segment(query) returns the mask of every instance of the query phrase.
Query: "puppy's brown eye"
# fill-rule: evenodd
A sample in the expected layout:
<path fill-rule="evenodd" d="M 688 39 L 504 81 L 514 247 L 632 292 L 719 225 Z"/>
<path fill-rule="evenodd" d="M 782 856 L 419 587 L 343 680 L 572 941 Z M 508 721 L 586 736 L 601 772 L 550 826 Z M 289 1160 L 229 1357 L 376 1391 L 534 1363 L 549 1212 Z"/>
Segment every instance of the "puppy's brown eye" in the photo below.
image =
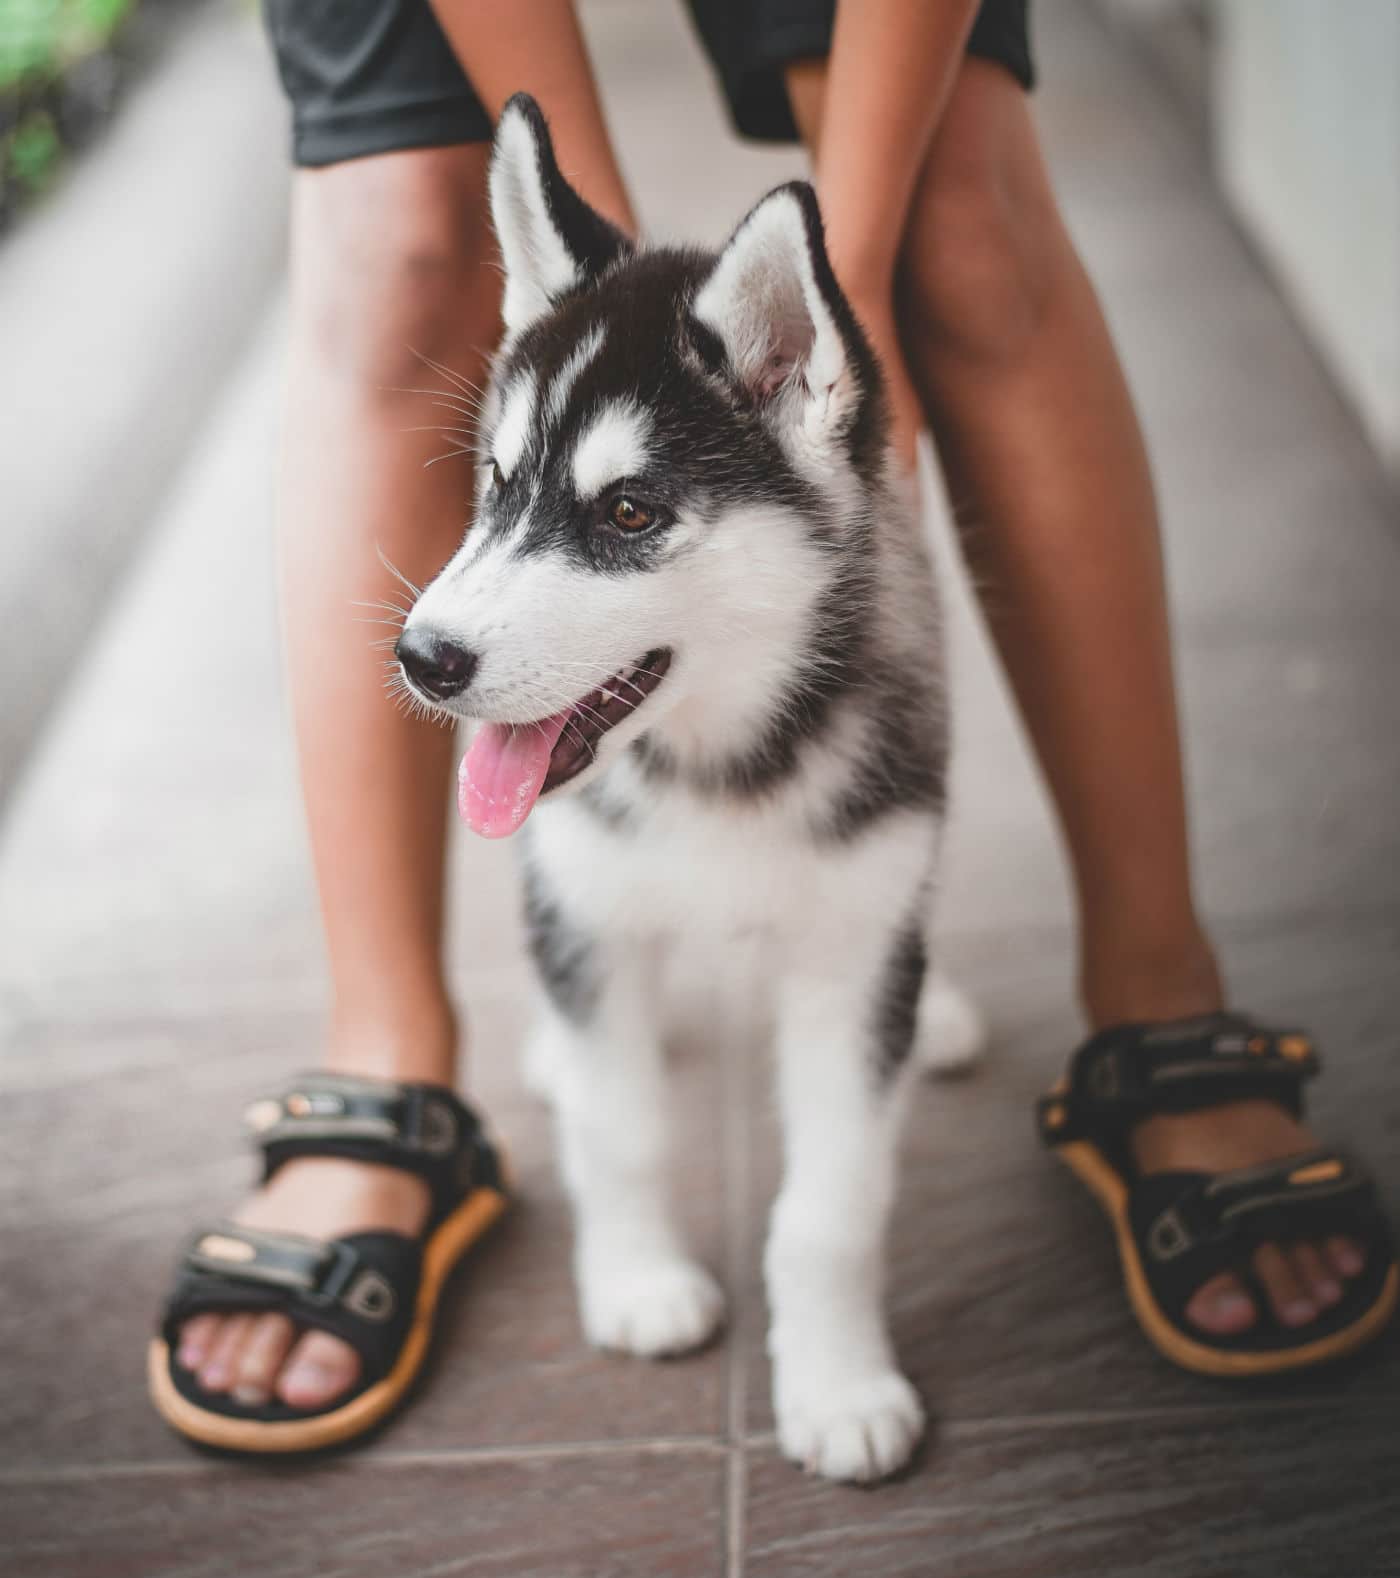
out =
<path fill-rule="evenodd" d="M 613 500 L 609 508 L 608 517 L 613 524 L 627 531 L 637 531 L 643 529 L 651 524 L 652 516 L 642 505 L 626 496 L 620 496 Z"/>
<path fill-rule="evenodd" d="M 498 462 L 493 460 L 491 466 L 491 482 L 494 487 L 499 489 L 504 486 L 505 479 Z"/>

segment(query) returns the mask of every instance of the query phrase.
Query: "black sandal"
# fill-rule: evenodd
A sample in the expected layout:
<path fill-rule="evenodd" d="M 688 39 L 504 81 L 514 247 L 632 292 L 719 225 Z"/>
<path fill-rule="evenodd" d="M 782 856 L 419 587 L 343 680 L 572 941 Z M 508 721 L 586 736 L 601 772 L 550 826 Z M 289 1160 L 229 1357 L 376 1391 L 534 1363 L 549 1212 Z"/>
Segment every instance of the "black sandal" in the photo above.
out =
<path fill-rule="evenodd" d="M 442 1286 L 463 1255 L 499 1217 L 508 1203 L 502 1161 L 474 1114 L 447 1088 L 318 1073 L 298 1077 L 281 1094 L 256 1101 L 246 1119 L 263 1156 L 265 1180 L 295 1156 L 334 1156 L 398 1168 L 425 1178 L 432 1192 L 431 1212 L 421 1240 L 390 1231 L 356 1233 L 328 1241 L 251 1229 L 227 1221 L 196 1233 L 186 1248 L 148 1360 L 148 1385 L 157 1410 L 176 1431 L 200 1444 L 248 1454 L 309 1452 L 348 1443 L 377 1426 L 403 1401 L 427 1355 Z M 229 1395 L 208 1393 L 175 1358 L 179 1327 L 195 1313 L 284 1312 L 300 1327 L 326 1330 L 353 1346 L 362 1362 L 356 1383 L 321 1411 L 296 1410 L 275 1397 L 261 1406 L 243 1406 Z"/>
<path fill-rule="evenodd" d="M 1267 1030 L 1236 1014 L 1159 1024 L 1126 1024 L 1098 1032 L 1077 1051 L 1067 1073 L 1037 1106 L 1041 1137 L 1093 1193 L 1114 1224 L 1124 1279 L 1135 1315 L 1148 1338 L 1165 1357 L 1190 1370 L 1216 1376 L 1260 1376 L 1313 1366 L 1353 1352 L 1380 1334 L 1396 1307 L 1400 1279 L 1391 1234 L 1370 1178 L 1355 1161 L 1331 1149 L 1310 1150 L 1276 1162 L 1217 1174 L 1185 1170 L 1139 1176 L 1126 1143 L 1130 1127 L 1152 1114 L 1189 1112 L 1243 1099 L 1270 1098 L 1301 1118 L 1303 1081 L 1320 1069 L 1310 1038 L 1298 1032 Z M 1346 1283 L 1343 1300 L 1300 1330 L 1273 1322 L 1248 1266 L 1249 1252 L 1260 1244 L 1337 1234 L 1364 1245 L 1367 1260 L 1361 1273 Z M 1233 1335 L 1210 1335 L 1187 1321 L 1184 1306 L 1205 1280 L 1229 1269 L 1251 1284 L 1258 1315 L 1251 1328 Z"/>

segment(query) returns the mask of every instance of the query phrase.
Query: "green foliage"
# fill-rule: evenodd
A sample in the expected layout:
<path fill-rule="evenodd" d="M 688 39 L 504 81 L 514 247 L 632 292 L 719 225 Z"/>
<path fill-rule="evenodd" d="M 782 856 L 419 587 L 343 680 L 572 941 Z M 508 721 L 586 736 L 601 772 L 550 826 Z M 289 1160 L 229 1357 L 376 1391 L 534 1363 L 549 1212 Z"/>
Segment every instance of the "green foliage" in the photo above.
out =
<path fill-rule="evenodd" d="M 62 145 L 52 117 L 42 111 L 37 111 L 22 121 L 9 137 L 9 164 L 12 175 L 22 189 L 32 193 L 46 185 L 56 171 L 62 156 Z"/>
<path fill-rule="evenodd" d="M 53 80 L 74 63 L 107 46 L 124 17 L 135 8 L 136 0 L 0 0 L 0 97 L 21 86 L 33 87 L 33 79 Z"/>

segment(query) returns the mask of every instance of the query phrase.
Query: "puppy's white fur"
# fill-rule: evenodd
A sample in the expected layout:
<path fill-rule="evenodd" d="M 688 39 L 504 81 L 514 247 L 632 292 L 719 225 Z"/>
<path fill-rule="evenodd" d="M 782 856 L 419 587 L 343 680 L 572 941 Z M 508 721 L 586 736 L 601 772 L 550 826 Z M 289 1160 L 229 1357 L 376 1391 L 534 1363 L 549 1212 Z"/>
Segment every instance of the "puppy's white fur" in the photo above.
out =
<path fill-rule="evenodd" d="M 410 621 L 481 656 L 469 699 L 471 717 L 522 724 L 557 712 L 653 648 L 675 648 L 673 667 L 652 697 L 603 737 L 595 764 L 537 807 L 527 828 L 531 863 L 596 952 L 596 1001 L 580 1016 L 542 996 L 528 1067 L 556 1104 L 562 1165 L 576 1214 L 575 1270 L 585 1331 L 599 1345 L 650 1355 L 680 1352 L 707 1341 L 724 1316 L 721 1290 L 685 1247 L 669 1203 L 661 1006 L 656 988 L 668 949 L 722 960 L 742 936 L 763 949 L 775 1035 L 786 1168 L 764 1256 L 779 1440 L 792 1458 L 833 1479 L 872 1480 L 906 1461 L 924 1425 L 920 1402 L 897 1368 L 883 1317 L 883 1238 L 895 1185 L 897 1129 L 909 1064 L 873 1079 L 871 1017 L 901 924 L 929 908 L 940 818 L 926 807 L 888 812 L 850 840 L 820 840 L 814 832 L 855 765 L 877 751 L 879 718 L 854 705 L 839 713 L 801 766 L 767 793 L 743 799 L 691 789 L 740 753 L 799 675 L 831 576 L 829 554 L 795 507 L 736 508 L 702 520 L 677 510 L 665 559 L 640 574 L 597 574 L 566 553 L 517 551 L 542 509 L 537 483 L 512 524 L 479 542 L 472 535 L 415 606 Z M 835 530 L 852 529 L 872 507 L 872 485 L 856 476 L 842 442 L 861 390 L 842 333 L 818 284 L 800 203 L 780 190 L 741 225 L 691 304 L 750 386 L 793 469 L 817 491 Z M 507 270 L 506 324 L 517 336 L 582 278 L 542 190 L 542 152 L 525 117 L 508 109 L 498 134 L 490 191 Z M 886 660 L 926 682 L 937 655 L 928 557 L 911 519 L 907 529 L 873 533 L 871 564 Z M 545 451 L 581 374 L 604 345 L 601 327 L 580 340 L 542 396 L 529 381 L 492 389 L 487 416 L 490 447 L 504 472 Z M 651 435 L 644 410 L 612 404 L 587 428 L 572 455 L 573 481 L 582 498 L 645 466 Z M 981 1036 L 975 1014 L 937 974 L 928 975 L 919 1008 L 927 1062 L 960 1067 Z M 590 783 L 628 804 L 635 824 L 611 838 L 576 790 Z M 659 794 L 630 746 L 644 731 L 677 763 L 678 779 Z M 912 500 L 889 480 L 874 487 L 880 508 L 913 510 Z"/>
<path fill-rule="evenodd" d="M 597 414 L 577 441 L 573 457 L 573 472 L 576 491 L 580 499 L 591 499 L 609 485 L 641 474 L 647 467 L 650 420 L 641 409 L 630 403 L 614 402 Z"/>

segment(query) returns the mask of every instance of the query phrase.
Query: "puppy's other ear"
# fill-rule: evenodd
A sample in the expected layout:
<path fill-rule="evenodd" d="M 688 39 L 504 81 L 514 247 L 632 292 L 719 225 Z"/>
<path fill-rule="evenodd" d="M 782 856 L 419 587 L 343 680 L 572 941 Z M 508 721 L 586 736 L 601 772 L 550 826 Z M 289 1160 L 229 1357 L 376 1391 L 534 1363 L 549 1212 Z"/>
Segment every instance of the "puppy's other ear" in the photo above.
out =
<path fill-rule="evenodd" d="M 834 277 L 825 251 L 820 214 L 812 187 L 803 181 L 774 189 L 753 208 L 731 236 L 691 306 L 695 318 L 721 341 L 731 374 L 760 402 L 777 396 L 776 409 L 782 414 L 844 429 L 874 420 L 881 394 L 878 367 L 863 334 Z"/>
<path fill-rule="evenodd" d="M 514 337 L 550 308 L 551 303 L 598 272 L 631 248 L 626 236 L 579 197 L 560 172 L 545 119 L 533 97 L 520 92 L 507 101 L 495 132 L 489 175 L 490 209 L 506 269 L 502 313 L 508 336 Z"/>

